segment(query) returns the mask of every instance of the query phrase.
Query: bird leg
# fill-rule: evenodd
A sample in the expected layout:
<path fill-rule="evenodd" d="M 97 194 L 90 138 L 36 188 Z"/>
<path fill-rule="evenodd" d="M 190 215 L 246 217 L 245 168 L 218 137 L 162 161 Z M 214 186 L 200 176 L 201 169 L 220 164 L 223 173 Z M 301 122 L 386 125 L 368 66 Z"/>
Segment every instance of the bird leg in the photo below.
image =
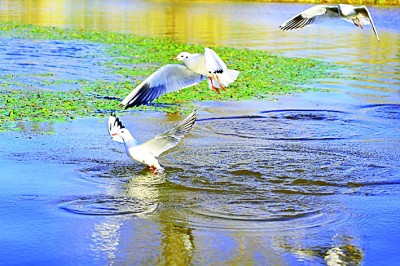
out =
<path fill-rule="evenodd" d="M 153 165 L 151 166 L 149 166 L 149 170 L 150 170 L 152 174 L 157 175 L 165 174 L 164 173 L 165 169 L 161 167 L 162 168 L 158 168 Z"/>
<path fill-rule="evenodd" d="M 361 28 L 362 29 L 364 29 L 364 27 L 359 18 L 355 18 L 357 19 L 353 19 L 353 21 L 354 25 Z"/>
<path fill-rule="evenodd" d="M 216 75 L 216 78 L 221 89 L 222 88 L 225 92 L 226 90 L 226 89 L 220 82 L 218 75 Z"/>
<path fill-rule="evenodd" d="M 218 93 L 220 93 L 219 89 L 216 87 L 214 85 L 211 77 L 208 77 L 211 83 L 212 89 L 214 90 Z"/>

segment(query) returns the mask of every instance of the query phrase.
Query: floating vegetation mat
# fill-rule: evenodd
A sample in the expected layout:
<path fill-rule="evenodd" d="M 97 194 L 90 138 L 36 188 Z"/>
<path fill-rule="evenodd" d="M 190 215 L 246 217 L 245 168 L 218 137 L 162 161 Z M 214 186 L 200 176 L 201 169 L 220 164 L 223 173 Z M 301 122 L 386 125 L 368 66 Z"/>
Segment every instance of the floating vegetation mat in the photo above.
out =
<path fill-rule="evenodd" d="M 103 116 L 113 111 L 123 111 L 119 106 L 119 101 L 144 79 L 163 65 L 173 63 L 171 59 L 182 51 L 204 53 L 204 47 L 199 45 L 180 43 L 169 38 L 159 37 L 146 37 L 119 33 L 76 30 L 28 25 L 8 22 L 0 23 L 0 39 L 30 41 L 30 47 L 21 46 L 35 55 L 0 75 L 0 130 L 11 130 L 15 122 L 28 121 L 63 121 L 80 117 Z M 259 99 L 268 98 L 272 95 L 299 92 L 313 89 L 305 85 L 315 83 L 318 79 L 331 78 L 335 76 L 331 71 L 335 66 L 311 59 L 285 57 L 259 50 L 240 49 L 221 47 L 211 47 L 217 52 L 230 68 L 241 72 L 236 82 L 230 85 L 228 89 L 218 94 L 208 88 L 207 82 L 172 93 L 164 95 L 148 106 L 142 106 L 134 110 L 161 110 L 167 112 L 187 111 L 192 108 L 193 101 L 218 101 Z M 91 69 L 90 65 L 80 69 L 80 65 L 93 62 L 93 66 L 100 66 L 105 75 L 92 75 L 97 68 Z M 17 58 L 20 54 L 8 53 L 0 65 L 13 63 L 13 58 Z M 85 44 L 92 54 L 82 55 L 73 48 Z M 66 43 L 69 50 L 65 56 L 65 49 L 60 51 L 59 46 Z M 31 61 L 44 68 L 36 72 Z M 81 76 L 70 75 L 69 71 L 80 71 Z M 71 62 L 59 70 L 56 64 Z M 20 65 L 28 70 L 21 72 L 17 69 Z M 81 78 L 86 72 L 91 78 Z M 46 48 L 46 42 L 51 45 L 51 49 Z M 63 60 L 55 60 L 61 54 Z M 46 58 L 40 59 L 43 53 Z M 28 67 L 32 64 L 32 70 Z"/>

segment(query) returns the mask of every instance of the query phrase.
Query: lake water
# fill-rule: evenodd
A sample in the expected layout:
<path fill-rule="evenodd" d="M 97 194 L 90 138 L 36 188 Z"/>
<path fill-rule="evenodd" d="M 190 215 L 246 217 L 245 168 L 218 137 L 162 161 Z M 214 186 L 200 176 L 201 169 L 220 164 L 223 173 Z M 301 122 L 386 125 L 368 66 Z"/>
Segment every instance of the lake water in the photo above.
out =
<path fill-rule="evenodd" d="M 163 176 L 153 176 L 143 166 L 129 160 L 120 145 L 110 140 L 106 128 L 106 121 L 97 119 L 80 119 L 67 123 L 40 123 L 24 124 L 25 131 L 1 133 L 0 165 L 3 192 L 0 197 L 0 265 L 50 264 L 122 264 L 223 265 L 227 264 L 286 265 L 334 264 L 339 261 L 353 265 L 391 265 L 400 260 L 397 245 L 400 239 L 399 219 L 400 179 L 400 27 L 400 9 L 396 7 L 370 7 L 381 41 L 377 41 L 370 27 L 361 30 L 348 23 L 326 24 L 292 32 L 280 32 L 277 26 L 310 5 L 242 2 L 114 1 L 70 1 L 0 1 L 0 19 L 41 25 L 126 32 L 144 35 L 169 36 L 185 42 L 266 50 L 288 56 L 309 57 L 343 65 L 347 78 L 318 81 L 315 86 L 331 92 L 314 92 L 282 97 L 275 101 L 210 102 L 198 103 L 199 118 L 192 132 L 180 146 L 161 158 L 161 163 L 167 170 Z M 55 78 L 91 77 L 92 65 L 85 60 L 69 59 L 74 47 L 84 54 L 88 51 L 98 54 L 91 45 L 62 42 L 47 42 L 33 43 L 8 39 L 1 49 L 3 71 L 24 73 L 32 69 L 23 62 L 30 61 L 37 67 L 56 72 Z M 176 124 L 182 116 L 149 112 L 120 117 L 127 127 L 139 133 L 138 140 L 146 140 Z M 20 57 L 6 56 L 14 52 L 24 55 Z M 100 78 L 113 78 L 106 73 Z M 55 64 L 48 64 L 48 58 L 54 60 Z M 102 60 L 100 54 L 94 61 Z"/>

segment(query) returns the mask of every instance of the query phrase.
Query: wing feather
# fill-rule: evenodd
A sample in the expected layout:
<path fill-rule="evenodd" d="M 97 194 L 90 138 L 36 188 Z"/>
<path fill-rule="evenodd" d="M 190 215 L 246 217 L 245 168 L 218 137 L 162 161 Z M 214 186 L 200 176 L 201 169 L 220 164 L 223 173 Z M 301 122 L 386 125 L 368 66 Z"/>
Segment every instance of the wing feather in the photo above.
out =
<path fill-rule="evenodd" d="M 362 15 L 364 20 L 364 24 L 370 24 L 372 27 L 373 31 L 377 38 L 380 43 L 380 40 L 376 29 L 371 15 L 370 14 L 370 13 L 366 6 L 361 6 L 359 7 L 355 7 L 354 10 Z M 369 23 L 365 23 L 366 20 Z"/>
<path fill-rule="evenodd" d="M 226 64 L 223 61 L 213 50 L 209 48 L 205 48 L 205 53 L 204 53 L 206 68 L 208 72 L 208 73 L 217 74 L 222 74 L 227 68 Z"/>
<path fill-rule="evenodd" d="M 122 124 L 120 120 L 114 115 L 116 114 L 111 114 L 111 115 L 108 120 L 108 131 L 112 139 L 113 140 L 122 143 L 124 142 L 121 136 L 117 135 L 115 135 L 121 128 L 125 128 Z"/>
<path fill-rule="evenodd" d="M 284 31 L 298 29 L 306 27 L 306 26 L 319 23 L 325 20 L 334 19 L 340 19 L 339 13 L 337 5 L 316 5 L 300 13 L 283 23 L 279 28 Z"/>
<path fill-rule="evenodd" d="M 190 70 L 186 66 L 177 64 L 169 64 L 160 68 L 141 83 L 121 101 L 121 105 L 126 108 L 138 106 L 149 103 L 164 94 L 180 90 L 181 89 L 195 85 L 201 82 L 205 77 Z"/>
<path fill-rule="evenodd" d="M 194 111 L 175 127 L 163 133 L 158 135 L 154 138 L 140 145 L 143 148 L 150 152 L 153 156 L 157 157 L 164 152 L 176 146 L 180 141 L 191 129 L 196 119 L 196 111 Z"/>

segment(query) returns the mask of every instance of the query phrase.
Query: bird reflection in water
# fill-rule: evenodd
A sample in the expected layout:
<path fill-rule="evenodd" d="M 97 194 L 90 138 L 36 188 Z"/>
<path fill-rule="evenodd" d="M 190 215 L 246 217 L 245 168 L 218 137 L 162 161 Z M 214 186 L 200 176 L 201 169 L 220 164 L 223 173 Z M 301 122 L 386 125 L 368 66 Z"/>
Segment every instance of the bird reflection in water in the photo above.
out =
<path fill-rule="evenodd" d="M 131 254 L 131 261 L 142 262 L 149 262 L 148 253 L 154 251 L 153 254 L 158 254 L 154 259 L 154 263 L 182 265 L 185 265 L 191 262 L 194 250 L 194 241 L 191 228 L 188 228 L 180 223 L 179 226 L 175 223 L 173 211 L 169 208 L 164 208 L 164 204 L 168 205 L 169 198 L 166 175 L 165 173 L 159 174 L 155 174 L 146 168 L 138 174 L 130 179 L 119 188 L 113 187 L 109 188 L 114 195 L 121 194 L 128 198 L 135 199 L 127 202 L 136 202 L 142 206 L 133 209 L 140 209 L 145 211 L 141 213 L 134 213 L 126 215 L 118 215 L 106 216 L 102 222 L 95 224 L 94 231 L 91 235 L 92 239 L 92 243 L 91 248 L 100 263 L 106 258 L 108 264 L 118 263 L 120 261 L 126 261 L 126 254 Z M 138 237 L 143 240 L 138 242 Z M 121 254 L 121 259 L 118 254 Z"/>

